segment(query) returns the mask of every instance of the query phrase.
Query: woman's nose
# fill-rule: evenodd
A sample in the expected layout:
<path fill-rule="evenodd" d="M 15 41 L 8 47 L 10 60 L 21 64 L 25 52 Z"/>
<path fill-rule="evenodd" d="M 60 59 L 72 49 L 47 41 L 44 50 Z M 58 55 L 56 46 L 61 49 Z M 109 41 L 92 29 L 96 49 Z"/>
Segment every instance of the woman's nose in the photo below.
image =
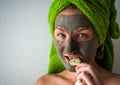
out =
<path fill-rule="evenodd" d="M 74 54 L 78 51 L 78 47 L 76 43 L 75 42 L 75 41 L 69 39 L 65 44 L 65 49 L 64 53 L 73 54 Z"/>

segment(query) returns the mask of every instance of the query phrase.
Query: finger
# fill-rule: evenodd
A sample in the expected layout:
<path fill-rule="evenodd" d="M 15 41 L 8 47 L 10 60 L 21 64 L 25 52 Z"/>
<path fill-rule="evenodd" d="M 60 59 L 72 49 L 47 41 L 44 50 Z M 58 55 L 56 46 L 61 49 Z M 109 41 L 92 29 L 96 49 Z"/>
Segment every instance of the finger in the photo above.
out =
<path fill-rule="evenodd" d="M 102 80 L 102 76 L 101 78 L 99 71 L 98 73 L 97 69 L 96 69 L 91 65 L 89 65 L 84 68 L 79 68 L 83 71 L 86 71 L 91 77 L 91 78 L 94 82 L 96 85 L 102 85 L 103 81 Z"/>
<path fill-rule="evenodd" d="M 76 80 L 82 80 L 82 83 L 89 85 L 95 85 L 95 83 L 91 75 L 90 76 L 87 72 L 83 72 L 79 74 L 76 78 Z"/>
<path fill-rule="evenodd" d="M 87 64 L 82 64 L 84 63 L 77 65 L 75 69 L 76 69 L 76 71 L 75 75 L 77 75 L 81 73 L 81 72 L 88 71 L 88 69 L 89 65 Z"/>
<path fill-rule="evenodd" d="M 75 68 L 76 72 L 75 76 L 76 75 L 86 70 L 86 66 L 87 67 L 90 65 L 85 63 L 82 63 L 78 64 Z"/>
<path fill-rule="evenodd" d="M 83 63 L 79 63 L 81 64 L 77 64 L 77 67 L 85 67 L 91 64 Z"/>
<path fill-rule="evenodd" d="M 81 84 L 83 83 L 79 80 L 78 79 L 75 83 L 75 85 L 83 85 L 85 84 Z"/>
<path fill-rule="evenodd" d="M 94 74 L 99 74 L 97 70 L 91 65 L 84 63 L 80 63 L 82 64 L 78 64 L 76 67 L 76 74 L 74 75 L 77 75 L 82 72 L 86 71 L 87 72 L 93 76 L 97 76 Z"/>
<path fill-rule="evenodd" d="M 79 69 L 77 71 L 75 75 L 76 76 L 82 73 L 83 72 L 87 72 L 90 76 L 91 74 L 91 76 L 96 83 L 98 85 L 100 85 L 101 82 L 103 82 L 99 72 L 92 66 L 88 64 L 83 63 L 78 65 L 77 65 Z"/>

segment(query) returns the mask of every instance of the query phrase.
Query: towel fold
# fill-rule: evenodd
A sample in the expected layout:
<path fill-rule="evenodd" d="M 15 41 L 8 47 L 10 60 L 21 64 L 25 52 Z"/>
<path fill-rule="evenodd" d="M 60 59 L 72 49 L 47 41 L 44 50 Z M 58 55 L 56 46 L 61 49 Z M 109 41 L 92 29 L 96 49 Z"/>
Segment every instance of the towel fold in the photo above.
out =
<path fill-rule="evenodd" d="M 118 25 L 116 21 L 117 12 L 115 6 L 115 0 L 54 0 L 50 7 L 49 13 L 48 16 L 48 20 L 50 27 L 50 31 L 53 38 L 54 36 L 54 25 L 56 16 L 66 7 L 70 4 L 74 4 L 77 8 L 81 10 L 83 14 L 85 14 L 94 26 L 94 27 L 99 39 L 99 44 L 100 46 L 97 51 L 96 56 L 96 62 L 102 67 L 110 71 L 112 71 L 112 69 L 114 61 L 114 53 L 113 44 L 111 38 L 116 39 L 120 37 L 120 33 Z M 54 42 L 52 39 L 52 44 L 50 54 L 50 60 L 48 69 L 48 73 L 57 73 L 62 71 L 66 69 L 65 68 L 63 64 L 61 62 L 55 48 Z"/>

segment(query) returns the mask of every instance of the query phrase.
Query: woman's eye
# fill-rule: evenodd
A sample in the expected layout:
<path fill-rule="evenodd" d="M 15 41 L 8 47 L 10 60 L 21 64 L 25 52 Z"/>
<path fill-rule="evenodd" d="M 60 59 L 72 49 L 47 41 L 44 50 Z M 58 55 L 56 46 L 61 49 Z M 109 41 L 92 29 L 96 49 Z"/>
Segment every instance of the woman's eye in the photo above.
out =
<path fill-rule="evenodd" d="M 65 38 L 65 34 L 61 33 L 57 34 L 58 37 Z"/>
<path fill-rule="evenodd" d="M 56 34 L 55 38 L 60 41 L 64 41 L 66 39 L 66 35 L 63 33 L 60 33 Z"/>
<path fill-rule="evenodd" d="M 88 37 L 88 35 L 86 34 L 82 34 L 84 33 L 77 35 L 77 37 Z"/>
<path fill-rule="evenodd" d="M 55 38 L 60 41 L 64 41 L 66 39 L 66 35 L 63 33 L 60 33 L 56 34 Z"/>
<path fill-rule="evenodd" d="M 78 34 L 76 37 L 78 41 L 84 41 L 89 40 L 89 35 L 88 35 L 84 33 L 80 33 L 82 34 Z"/>
<path fill-rule="evenodd" d="M 62 41 L 62 42 L 66 40 L 67 36 L 67 34 L 65 30 L 63 29 L 55 29 L 55 30 L 54 34 L 55 32 L 54 36 L 56 40 L 61 41 Z"/>

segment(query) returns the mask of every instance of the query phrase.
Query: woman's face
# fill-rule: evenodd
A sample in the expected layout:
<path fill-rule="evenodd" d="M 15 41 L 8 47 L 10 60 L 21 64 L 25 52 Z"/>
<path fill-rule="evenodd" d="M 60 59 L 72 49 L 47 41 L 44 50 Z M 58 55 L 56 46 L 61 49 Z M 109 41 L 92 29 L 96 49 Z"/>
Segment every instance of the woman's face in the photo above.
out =
<path fill-rule="evenodd" d="M 98 44 L 98 39 L 96 34 L 94 30 L 94 26 L 91 23 L 88 18 L 77 9 L 71 10 L 73 9 L 66 9 L 62 11 L 57 17 L 55 21 L 54 39 L 55 45 L 58 53 L 61 60 L 65 66 L 67 70 L 71 71 L 75 71 L 75 68 L 69 65 L 68 63 L 71 58 L 74 58 L 79 57 L 82 61 L 83 62 L 88 63 L 92 60 L 94 59 L 96 52 Z"/>

